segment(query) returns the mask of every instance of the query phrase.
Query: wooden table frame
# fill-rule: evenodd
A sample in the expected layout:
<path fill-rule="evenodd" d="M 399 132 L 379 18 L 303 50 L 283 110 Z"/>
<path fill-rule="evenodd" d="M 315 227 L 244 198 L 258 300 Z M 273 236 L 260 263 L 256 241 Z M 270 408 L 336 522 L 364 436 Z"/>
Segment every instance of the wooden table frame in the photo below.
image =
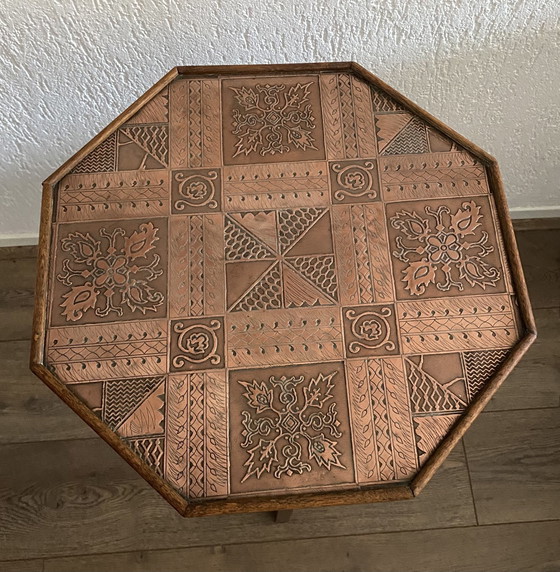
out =
<path fill-rule="evenodd" d="M 33 372 L 107 442 L 182 515 L 191 517 L 214 514 L 257 511 L 281 511 L 298 508 L 411 499 L 419 494 L 476 417 L 484 408 L 509 373 L 536 338 L 536 329 L 506 201 L 501 175 L 496 160 L 491 156 L 392 88 L 355 62 L 289 64 L 283 65 L 175 67 L 42 183 L 43 191 L 33 336 L 30 365 Z M 473 401 L 452 430 L 409 484 L 365 487 L 360 490 L 300 493 L 273 497 L 268 496 L 195 501 L 187 501 L 148 466 L 140 461 L 102 421 L 45 367 L 44 339 L 46 330 L 47 311 L 46 306 L 47 276 L 51 246 L 51 224 L 53 209 L 53 187 L 103 140 L 131 117 L 163 88 L 179 76 L 252 74 L 261 75 L 279 72 L 312 72 L 332 71 L 351 73 L 388 93 L 407 110 L 419 116 L 428 124 L 436 128 L 480 159 L 487 169 L 491 191 L 495 198 L 505 246 L 519 303 L 519 309 L 525 331 L 500 368 Z"/>

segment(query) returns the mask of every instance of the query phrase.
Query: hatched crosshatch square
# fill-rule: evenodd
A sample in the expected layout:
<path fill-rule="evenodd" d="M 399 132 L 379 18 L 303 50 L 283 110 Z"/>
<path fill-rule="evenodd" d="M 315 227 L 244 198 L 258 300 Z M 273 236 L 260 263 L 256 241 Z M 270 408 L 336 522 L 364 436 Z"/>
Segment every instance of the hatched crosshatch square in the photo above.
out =
<path fill-rule="evenodd" d="M 282 78 L 268 77 L 232 79 L 222 81 L 223 116 L 228 118 L 223 131 L 223 148 L 224 164 L 231 165 L 280 162 L 289 161 L 317 161 L 325 158 L 323 135 L 322 117 L 317 76 L 296 76 Z"/>
<path fill-rule="evenodd" d="M 351 439 L 343 362 L 327 362 L 320 364 L 310 364 L 239 370 L 230 370 L 230 415 L 231 493 L 248 493 L 259 491 L 281 492 L 301 488 L 327 488 L 354 481 Z"/>

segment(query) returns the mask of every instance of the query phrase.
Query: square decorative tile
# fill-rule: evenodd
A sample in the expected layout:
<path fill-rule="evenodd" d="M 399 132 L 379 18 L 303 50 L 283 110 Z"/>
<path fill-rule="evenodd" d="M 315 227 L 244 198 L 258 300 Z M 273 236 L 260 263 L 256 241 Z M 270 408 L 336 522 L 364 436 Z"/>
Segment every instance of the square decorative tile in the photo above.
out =
<path fill-rule="evenodd" d="M 264 310 L 308 306 L 334 305 L 339 301 L 330 216 L 327 208 L 305 208 L 234 213 L 225 216 L 225 249 L 228 307 L 230 311 Z"/>
<path fill-rule="evenodd" d="M 181 214 L 211 212 L 220 212 L 221 204 L 221 180 L 220 169 L 199 169 L 195 170 L 175 170 L 171 172 L 171 183 L 172 187 L 171 198 L 171 212 L 174 214 Z"/>
<path fill-rule="evenodd" d="M 488 197 L 476 197 L 393 203 L 387 205 L 388 228 L 397 299 L 437 298 L 452 296 L 501 293 L 505 291 L 505 284 L 497 238 Z"/>
<path fill-rule="evenodd" d="M 170 326 L 170 372 L 224 368 L 224 324 L 223 317 L 205 318 L 194 318 L 171 321 Z"/>
<path fill-rule="evenodd" d="M 293 77 L 267 77 L 224 80 L 222 86 L 223 116 L 227 118 L 223 133 L 223 147 L 224 165 L 267 163 L 289 161 L 312 161 L 325 159 L 322 119 L 317 76 L 297 76 Z"/>
<path fill-rule="evenodd" d="M 328 362 L 321 364 L 311 364 L 230 371 L 230 435 L 231 457 L 231 493 L 247 493 L 266 490 L 280 492 L 290 489 L 317 487 L 326 488 L 354 481 L 352 451 L 343 362 Z"/>
<path fill-rule="evenodd" d="M 376 159 L 329 162 L 332 202 L 333 204 L 360 203 L 368 202 L 376 200 L 380 200 L 379 187 L 379 183 Z"/>
<path fill-rule="evenodd" d="M 399 347 L 394 304 L 375 305 L 350 307 L 342 307 L 345 339 L 345 353 L 347 358 L 358 357 L 382 356 L 399 354 Z"/>
<path fill-rule="evenodd" d="M 166 316 L 167 284 L 167 218 L 155 218 L 150 220 L 136 219 L 96 222 L 59 224 L 57 242 L 59 246 L 55 259 L 55 270 L 52 280 L 52 305 L 51 324 L 58 325 L 97 323 L 112 321 L 147 319 Z"/>

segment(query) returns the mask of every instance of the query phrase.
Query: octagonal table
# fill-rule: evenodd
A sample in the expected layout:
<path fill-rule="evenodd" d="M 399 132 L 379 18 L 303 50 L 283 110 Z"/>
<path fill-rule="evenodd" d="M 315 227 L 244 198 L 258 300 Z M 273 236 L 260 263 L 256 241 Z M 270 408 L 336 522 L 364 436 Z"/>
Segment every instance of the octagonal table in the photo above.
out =
<path fill-rule="evenodd" d="M 417 495 L 535 337 L 535 329 L 496 160 L 355 63 L 175 68 L 44 182 L 32 370 L 112 446 L 183 515 L 192 516 L 224 512 L 266 510 L 410 498 Z"/>

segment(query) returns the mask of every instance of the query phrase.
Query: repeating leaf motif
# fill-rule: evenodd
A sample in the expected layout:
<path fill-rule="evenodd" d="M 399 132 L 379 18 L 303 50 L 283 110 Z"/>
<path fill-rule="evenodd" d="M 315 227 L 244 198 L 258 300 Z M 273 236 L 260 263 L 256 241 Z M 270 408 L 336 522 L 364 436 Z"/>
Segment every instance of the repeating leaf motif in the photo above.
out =
<path fill-rule="evenodd" d="M 284 84 L 256 84 L 256 90 L 244 87 L 229 87 L 235 94 L 234 98 L 242 109 L 236 108 L 232 110 L 233 124 L 233 133 L 237 136 L 235 157 L 239 155 L 247 156 L 255 152 L 262 156 L 286 153 L 293 149 L 317 149 L 313 135 L 315 120 L 310 104 L 305 105 L 309 100 L 311 82 L 304 84 L 299 83 L 287 89 Z"/>
<path fill-rule="evenodd" d="M 249 453 L 245 464 L 246 470 L 242 483 L 251 477 L 259 478 L 267 472 L 277 478 L 310 472 L 314 467 L 330 470 L 334 467 L 345 468 L 340 459 L 342 454 L 337 448 L 337 438 L 341 437 L 336 404 L 333 399 L 334 378 L 337 371 L 326 374 L 320 373 L 306 381 L 304 376 L 272 376 L 267 380 L 238 380 L 245 390 L 243 395 L 250 410 L 242 410 L 242 447 Z"/>

